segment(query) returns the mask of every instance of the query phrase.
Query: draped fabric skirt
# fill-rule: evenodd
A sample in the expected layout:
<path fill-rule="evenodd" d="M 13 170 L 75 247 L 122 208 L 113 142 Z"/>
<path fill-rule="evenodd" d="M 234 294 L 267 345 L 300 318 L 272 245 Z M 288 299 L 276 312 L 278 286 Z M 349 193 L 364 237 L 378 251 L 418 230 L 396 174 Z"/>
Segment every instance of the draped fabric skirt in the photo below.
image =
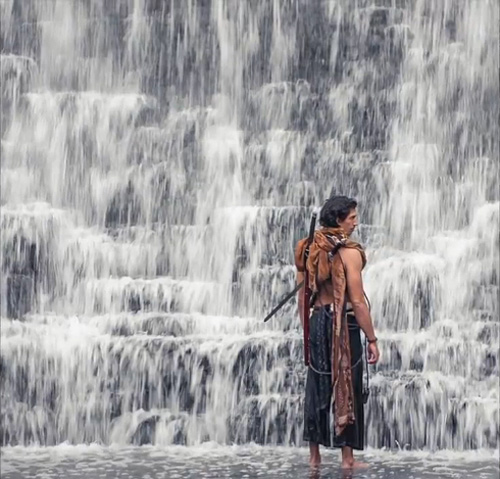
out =
<path fill-rule="evenodd" d="M 326 306 L 315 310 L 310 319 L 310 364 L 307 374 L 304 411 L 304 441 L 317 443 L 329 447 L 341 447 L 348 446 L 361 451 L 364 447 L 364 405 L 362 400 L 363 362 L 362 357 L 363 351 L 359 326 L 353 314 L 347 314 L 351 352 L 351 360 L 354 400 L 355 423 L 346 427 L 340 436 L 334 434 L 332 407 L 332 385 L 331 368 L 332 334 L 333 327 L 332 320 L 332 314 L 329 307 Z"/>

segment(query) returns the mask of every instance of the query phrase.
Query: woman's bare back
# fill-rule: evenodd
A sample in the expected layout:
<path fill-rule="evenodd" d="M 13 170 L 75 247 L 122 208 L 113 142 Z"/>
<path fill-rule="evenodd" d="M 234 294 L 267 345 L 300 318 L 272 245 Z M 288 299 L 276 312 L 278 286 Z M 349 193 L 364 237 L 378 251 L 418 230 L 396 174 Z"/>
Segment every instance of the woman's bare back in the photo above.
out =
<path fill-rule="evenodd" d="M 316 298 L 315 302 L 313 306 L 319 306 L 332 304 L 334 299 L 333 294 L 333 287 L 330 281 L 326 281 L 320 285 L 318 294 Z"/>

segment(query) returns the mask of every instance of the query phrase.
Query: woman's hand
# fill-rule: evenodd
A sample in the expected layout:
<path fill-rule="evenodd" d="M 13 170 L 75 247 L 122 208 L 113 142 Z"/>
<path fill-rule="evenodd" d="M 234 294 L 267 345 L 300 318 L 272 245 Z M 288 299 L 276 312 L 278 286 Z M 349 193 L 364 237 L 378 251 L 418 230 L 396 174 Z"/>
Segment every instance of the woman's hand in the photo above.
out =
<path fill-rule="evenodd" d="M 371 342 L 373 343 L 368 343 L 367 350 L 368 358 L 367 360 L 368 364 L 376 364 L 378 361 L 380 357 L 380 353 L 377 344 L 377 342 Z"/>

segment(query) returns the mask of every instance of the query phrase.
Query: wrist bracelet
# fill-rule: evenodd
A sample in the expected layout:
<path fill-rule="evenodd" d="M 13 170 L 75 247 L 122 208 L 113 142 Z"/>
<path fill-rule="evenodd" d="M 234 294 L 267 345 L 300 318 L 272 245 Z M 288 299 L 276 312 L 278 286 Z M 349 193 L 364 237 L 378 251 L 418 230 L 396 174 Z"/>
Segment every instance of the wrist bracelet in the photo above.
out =
<path fill-rule="evenodd" d="M 375 343 L 379 340 L 375 337 L 374 339 L 367 339 L 367 341 L 369 344 L 374 343 Z"/>

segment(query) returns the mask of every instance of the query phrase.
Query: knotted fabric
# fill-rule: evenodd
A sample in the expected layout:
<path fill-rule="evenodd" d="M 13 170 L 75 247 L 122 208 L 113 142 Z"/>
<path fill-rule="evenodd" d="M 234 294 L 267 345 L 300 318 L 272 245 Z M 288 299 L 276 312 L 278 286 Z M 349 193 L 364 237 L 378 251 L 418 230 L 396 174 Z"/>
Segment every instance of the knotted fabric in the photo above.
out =
<path fill-rule="evenodd" d="M 355 422 L 352 376 L 351 367 L 351 356 L 347 318 L 345 312 L 347 285 L 346 271 L 342 259 L 337 252 L 339 248 L 356 248 L 362 256 L 363 268 L 366 263 L 366 257 L 363 249 L 360 244 L 349 239 L 341 228 L 321 228 L 315 232 L 313 241 L 309 246 L 309 252 L 306 264 L 304 261 L 307 244 L 307 238 L 300 240 L 297 245 L 295 252 L 295 262 L 298 271 L 303 272 L 307 269 L 309 276 L 309 286 L 313 293 L 318 291 L 322 284 L 327 281 L 331 281 L 334 301 L 332 305 L 333 315 L 333 337 L 331 357 L 332 371 L 333 403 L 336 435 L 341 435 L 345 427 Z"/>

